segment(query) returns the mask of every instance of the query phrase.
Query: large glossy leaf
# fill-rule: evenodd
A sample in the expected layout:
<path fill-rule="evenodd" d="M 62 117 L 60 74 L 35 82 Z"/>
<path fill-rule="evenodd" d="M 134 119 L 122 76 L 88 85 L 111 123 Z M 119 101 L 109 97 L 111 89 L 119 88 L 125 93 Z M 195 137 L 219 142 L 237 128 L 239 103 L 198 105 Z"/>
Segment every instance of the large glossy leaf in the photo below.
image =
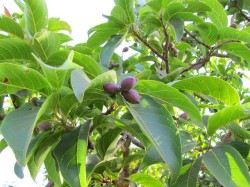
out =
<path fill-rule="evenodd" d="M 22 29 L 19 24 L 14 21 L 14 20 L 6 16 L 2 16 L 1 18 L 0 16 L 0 30 L 8 33 L 9 34 L 22 38 L 24 37 L 24 35 Z"/>
<path fill-rule="evenodd" d="M 250 175 L 249 175 L 247 166 L 242 158 L 239 153 L 233 148 L 229 146 L 223 145 L 221 146 L 215 147 L 215 148 L 208 152 L 203 155 L 203 162 L 208 169 L 221 184 L 221 185 L 226 186 L 234 187 L 245 186 L 249 186 L 250 182 Z"/>
<path fill-rule="evenodd" d="M 171 115 L 164 106 L 159 104 L 151 98 L 145 95 L 140 104 L 128 105 L 128 108 L 134 118 L 138 123 L 144 133 L 148 137 L 159 153 L 168 166 L 172 177 L 172 181 L 176 181 L 178 177 L 181 167 L 181 151 L 180 138 L 178 132 L 174 123 Z"/>
<path fill-rule="evenodd" d="M 236 120 L 248 117 L 250 116 L 250 114 L 245 111 L 250 109 L 250 103 L 245 103 L 245 104 L 228 107 L 221 110 L 213 115 L 209 117 L 208 122 L 208 134 L 212 134 L 215 133 L 216 130 Z"/>
<path fill-rule="evenodd" d="M 9 61 L 14 60 L 22 62 L 29 62 L 34 60 L 34 59 L 31 54 L 31 47 L 26 43 L 19 39 L 15 39 L 8 38 L 4 39 L 1 39 L 0 42 L 0 50 L 1 52 L 0 57 L 0 61 Z"/>
<path fill-rule="evenodd" d="M 4 119 L 1 126 L 1 131 L 4 138 L 13 151 L 17 160 L 18 164 L 21 166 L 25 166 L 26 164 L 26 155 L 31 138 L 36 119 L 36 116 L 38 112 L 38 109 L 34 107 L 31 103 L 27 103 L 21 107 L 9 113 Z"/>
<path fill-rule="evenodd" d="M 185 9 L 182 11 L 189 12 L 200 12 L 211 11 L 211 8 L 206 4 L 202 2 L 196 1 L 184 0 L 185 5 Z"/>
<path fill-rule="evenodd" d="M 124 9 L 124 8 L 118 5 L 117 5 L 112 9 L 111 16 L 112 16 L 119 20 L 120 22 L 124 24 L 128 24 L 129 22 L 129 20 L 125 10 Z"/>
<path fill-rule="evenodd" d="M 180 131 L 180 135 L 181 143 L 182 153 L 188 152 L 189 151 L 194 148 L 197 144 L 194 140 L 193 142 L 191 135 L 187 132 L 183 131 Z"/>
<path fill-rule="evenodd" d="M 138 81 L 136 88 L 139 93 L 149 95 L 149 96 L 157 99 L 172 105 L 179 108 L 188 114 L 193 121 L 197 123 L 200 127 L 203 127 L 201 118 L 198 108 L 185 96 L 179 92 L 179 91 L 174 88 L 163 83 L 152 80 L 140 80 L 142 81 Z"/>
<path fill-rule="evenodd" d="M 33 55 L 39 64 L 40 64 L 45 75 L 50 84 L 53 88 L 53 89 L 58 90 L 62 87 L 65 81 L 67 73 L 72 69 L 79 68 L 79 66 L 78 65 L 73 63 L 72 61 L 73 59 L 74 53 L 72 50 L 67 59 L 62 65 L 58 67 L 54 67 L 46 64 L 36 56 L 34 55 Z"/>
<path fill-rule="evenodd" d="M 115 0 L 115 4 L 124 8 L 125 11 L 130 22 L 131 23 L 133 23 L 135 18 L 134 10 L 135 2 L 134 0 L 126 1 L 128 0 Z"/>
<path fill-rule="evenodd" d="M 50 89 L 49 85 L 47 81 L 40 73 L 35 70 L 28 68 L 25 66 L 8 63 L 0 63 L 0 70 L 1 68 L 0 75 L 0 81 L 1 79 L 0 86 L 0 94 L 14 93 L 18 90 L 23 89 L 27 89 L 33 91 L 39 92 L 45 95 L 48 93 L 42 90 L 43 88 Z"/>
<path fill-rule="evenodd" d="M 238 30 L 234 28 L 228 27 L 222 27 L 224 28 L 220 28 L 219 27 L 218 32 L 220 36 L 220 40 L 240 40 L 245 42 L 250 43 L 250 33 L 243 30 Z"/>
<path fill-rule="evenodd" d="M 60 39 L 59 35 L 53 32 L 45 30 L 44 30 L 40 33 L 35 35 L 35 39 L 34 37 L 32 46 L 36 55 L 42 59 L 43 61 L 47 61 L 49 57 L 50 56 L 59 50 L 60 46 Z"/>
<path fill-rule="evenodd" d="M 197 186 L 197 182 L 198 176 L 202 162 L 202 160 L 203 159 L 199 158 L 198 159 L 189 165 L 188 163 L 189 168 L 186 172 L 185 169 L 186 166 L 185 166 L 182 167 L 181 174 L 176 182 L 177 183 L 170 187 L 192 187 Z"/>
<path fill-rule="evenodd" d="M 201 23 L 205 21 L 204 20 L 200 18 L 200 17 L 193 14 L 194 13 L 186 12 L 178 12 L 176 13 L 170 17 L 173 18 L 179 18 L 185 21 L 193 21 L 197 23 Z"/>
<path fill-rule="evenodd" d="M 87 144 L 90 125 L 90 121 L 87 121 L 85 124 L 81 125 L 70 132 L 64 135 L 59 143 L 54 150 L 54 154 L 57 160 L 61 173 L 63 177 L 70 186 L 87 187 L 86 174 L 86 164 L 87 148 L 88 142 Z"/>
<path fill-rule="evenodd" d="M 220 28 L 221 27 L 226 27 L 228 23 L 228 20 L 226 11 L 225 11 L 223 6 L 216 0 L 202 0 L 199 2 L 202 2 L 209 6 L 211 8 L 211 12 L 207 12 L 207 14 L 212 21 L 216 26 L 216 27 Z"/>
<path fill-rule="evenodd" d="M 158 180 L 148 175 L 140 173 L 135 173 L 137 174 L 132 174 L 129 178 L 131 179 L 138 184 L 139 184 L 143 186 L 152 187 L 164 187 L 164 185 Z"/>
<path fill-rule="evenodd" d="M 80 69 L 76 69 L 71 72 L 71 85 L 73 89 L 75 95 L 79 102 L 82 102 L 84 95 L 84 93 L 90 82 L 90 80 L 86 74 Z"/>
<path fill-rule="evenodd" d="M 224 45 L 221 47 L 220 48 L 221 50 L 225 50 L 226 52 L 231 53 L 237 56 L 241 57 L 245 59 L 249 62 L 250 62 L 250 49 L 245 45 L 241 43 L 235 42 L 231 42 L 233 43 L 228 43 Z"/>
<path fill-rule="evenodd" d="M 152 144 L 146 151 L 146 152 L 140 166 L 141 171 L 142 170 L 151 165 L 154 164 L 163 162 L 163 159 L 162 158 L 156 149 Z"/>
<path fill-rule="evenodd" d="M 47 7 L 45 1 L 46 0 L 25 0 L 24 13 L 24 18 L 26 26 L 30 34 L 33 35 L 38 32 L 42 30 L 47 25 L 48 19 L 48 14 Z"/>
<path fill-rule="evenodd" d="M 203 22 L 205 23 L 201 23 L 197 25 L 197 28 L 201 36 L 201 37 L 206 44 L 211 45 L 215 44 L 219 39 L 217 28 L 214 24 L 207 22 Z"/>
<path fill-rule="evenodd" d="M 102 65 L 107 68 L 109 67 L 110 60 L 114 51 L 122 41 L 124 37 L 124 35 L 115 35 L 111 37 L 109 41 L 105 44 L 101 51 L 100 56 L 100 60 Z"/>
<path fill-rule="evenodd" d="M 204 94 L 213 97 L 230 106 L 232 105 L 239 104 L 240 100 L 239 96 L 236 90 L 228 83 L 216 77 L 200 76 L 195 76 L 197 77 L 193 77 L 182 80 L 174 84 L 173 87 L 174 87 L 180 90 L 188 90 Z"/>

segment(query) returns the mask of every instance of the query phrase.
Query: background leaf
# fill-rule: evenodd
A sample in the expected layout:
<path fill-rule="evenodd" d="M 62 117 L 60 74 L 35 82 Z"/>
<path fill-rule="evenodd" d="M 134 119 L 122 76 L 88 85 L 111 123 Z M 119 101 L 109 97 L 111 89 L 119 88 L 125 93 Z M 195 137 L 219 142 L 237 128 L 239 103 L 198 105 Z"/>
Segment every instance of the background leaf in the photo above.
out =
<path fill-rule="evenodd" d="M 136 174 L 129 175 L 131 176 L 129 178 L 136 182 L 138 184 L 143 185 L 141 186 L 153 187 L 157 186 L 158 187 L 164 187 L 164 185 L 158 180 L 148 175 L 140 173 L 136 173 Z"/>
<path fill-rule="evenodd" d="M 24 35 L 22 29 L 19 24 L 14 21 L 13 19 L 6 16 L 2 16 L 1 18 L 0 16 L 0 30 L 8 33 L 9 34 L 14 35 L 23 39 L 24 37 Z"/>
<path fill-rule="evenodd" d="M 217 147 L 203 155 L 203 162 L 204 164 L 219 182 L 224 186 L 236 187 L 241 186 L 247 186 L 250 182 L 250 175 L 249 175 L 247 167 L 239 153 L 233 148 L 229 146 L 222 145 Z"/>
<path fill-rule="evenodd" d="M 181 39 L 184 32 L 184 21 L 182 19 L 178 18 L 174 18 L 170 20 L 170 24 L 173 26 L 176 38 L 176 42 L 179 42 Z"/>
<path fill-rule="evenodd" d="M 151 141 L 161 156 L 168 166 L 171 172 L 172 180 L 175 181 L 177 180 L 181 167 L 181 151 L 180 138 L 175 125 L 170 114 L 167 109 L 153 100 L 152 98 L 144 96 L 144 98 L 140 104 L 132 105 L 128 105 L 129 110 L 145 134 Z"/>

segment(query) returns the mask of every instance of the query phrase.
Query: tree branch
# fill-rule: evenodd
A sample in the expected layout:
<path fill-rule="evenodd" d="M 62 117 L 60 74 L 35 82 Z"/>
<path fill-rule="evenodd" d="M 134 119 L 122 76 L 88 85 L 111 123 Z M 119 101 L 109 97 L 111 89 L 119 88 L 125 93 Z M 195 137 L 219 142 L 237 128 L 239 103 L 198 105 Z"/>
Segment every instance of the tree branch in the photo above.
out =
<path fill-rule="evenodd" d="M 184 27 L 184 31 L 192 38 L 198 43 L 204 46 L 208 49 L 212 48 L 211 47 L 203 42 L 196 38 L 195 35 L 194 35 L 185 28 Z"/>
<path fill-rule="evenodd" d="M 161 18 L 160 16 L 160 20 L 161 22 L 162 28 L 165 38 L 166 41 L 163 47 L 164 51 L 163 49 L 164 53 L 163 51 L 163 60 L 165 61 L 166 71 L 167 75 L 169 72 L 169 63 L 168 59 L 169 51 L 169 36 L 167 32 L 167 30 L 163 22 L 162 16 Z"/>
<path fill-rule="evenodd" d="M 244 18 L 248 21 L 250 21 L 250 18 L 245 14 L 241 8 L 238 3 L 238 0 L 235 1 L 235 6 L 240 12 Z"/>

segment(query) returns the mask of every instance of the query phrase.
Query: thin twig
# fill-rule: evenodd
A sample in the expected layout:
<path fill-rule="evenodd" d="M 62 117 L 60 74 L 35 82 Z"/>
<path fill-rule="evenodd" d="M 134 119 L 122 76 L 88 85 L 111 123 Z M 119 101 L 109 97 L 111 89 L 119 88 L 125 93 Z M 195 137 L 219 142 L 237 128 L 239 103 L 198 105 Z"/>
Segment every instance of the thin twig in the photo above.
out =
<path fill-rule="evenodd" d="M 208 49 L 212 48 L 211 47 L 203 42 L 196 38 L 195 35 L 194 35 L 185 28 L 184 27 L 184 31 L 192 38 L 198 43 L 204 46 Z"/>
<path fill-rule="evenodd" d="M 170 70 L 169 66 L 169 62 L 168 58 L 169 52 L 169 36 L 167 32 L 167 30 L 163 22 L 162 16 L 160 19 L 162 27 L 163 32 L 165 37 L 166 43 L 165 41 L 163 56 L 165 63 L 166 69 L 166 73 L 168 74 L 169 72 L 169 68 Z"/>
<path fill-rule="evenodd" d="M 162 55 L 147 42 L 147 41 L 143 39 L 137 31 L 133 31 L 133 34 L 145 45 L 157 56 L 163 60 L 164 60 L 164 56 Z"/>

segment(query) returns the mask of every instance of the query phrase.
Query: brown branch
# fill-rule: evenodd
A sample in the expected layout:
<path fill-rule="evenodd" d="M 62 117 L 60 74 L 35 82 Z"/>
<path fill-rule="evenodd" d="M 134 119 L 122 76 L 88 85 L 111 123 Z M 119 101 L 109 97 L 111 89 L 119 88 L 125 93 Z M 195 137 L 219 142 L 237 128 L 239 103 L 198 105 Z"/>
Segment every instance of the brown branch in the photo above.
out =
<path fill-rule="evenodd" d="M 155 49 L 145 40 L 143 39 L 137 31 L 133 31 L 133 34 L 145 45 L 150 49 L 153 53 L 164 61 L 165 61 L 164 58 L 164 56 L 162 55 Z"/>
<path fill-rule="evenodd" d="M 184 27 L 184 31 L 192 38 L 198 43 L 204 46 L 208 49 L 211 49 L 211 47 L 198 39 L 197 39 L 195 35 L 194 35 L 185 28 Z"/>
<path fill-rule="evenodd" d="M 102 113 L 104 115 L 108 115 L 112 113 L 115 109 L 115 103 L 112 103 L 110 107 L 108 108 L 106 112 Z"/>
<path fill-rule="evenodd" d="M 215 53 L 214 52 L 213 56 L 218 57 L 225 58 L 229 58 L 229 56 L 225 54 Z"/>
<path fill-rule="evenodd" d="M 164 59 L 163 60 L 165 61 L 166 71 L 167 75 L 169 72 L 169 62 L 168 58 L 169 50 L 169 36 L 167 32 L 167 30 L 163 22 L 162 16 L 161 18 L 160 16 L 160 20 L 161 22 L 162 28 L 165 38 L 166 41 L 164 46 L 163 49 L 164 47 L 163 57 Z"/>
<path fill-rule="evenodd" d="M 138 147 L 143 148 L 141 149 L 145 149 L 145 148 L 142 143 L 133 137 L 130 133 L 123 131 L 122 130 L 121 135 L 125 136 L 124 135 L 129 137 L 131 139 L 132 143 Z"/>

